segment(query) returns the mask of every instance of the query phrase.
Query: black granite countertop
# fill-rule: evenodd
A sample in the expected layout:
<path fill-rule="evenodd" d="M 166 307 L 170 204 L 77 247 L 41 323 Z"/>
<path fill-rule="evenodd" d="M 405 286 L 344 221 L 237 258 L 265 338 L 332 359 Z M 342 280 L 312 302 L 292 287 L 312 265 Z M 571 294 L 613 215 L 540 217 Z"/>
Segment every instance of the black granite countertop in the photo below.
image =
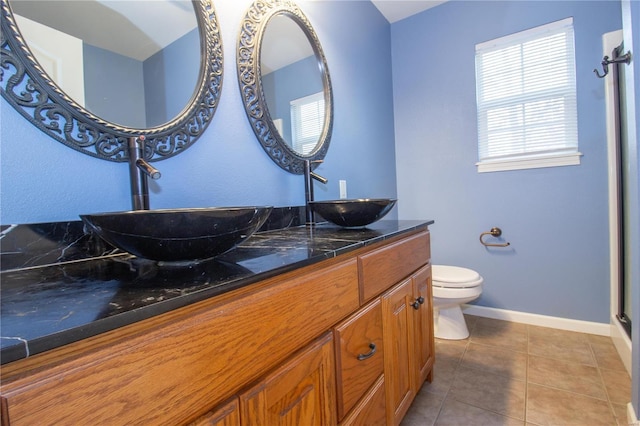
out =
<path fill-rule="evenodd" d="M 77 235 L 82 224 L 71 222 L 56 228 L 59 235 L 46 239 L 54 249 L 56 239 L 62 242 L 54 261 L 46 262 L 31 259 L 27 262 L 12 260 L 20 250 L 6 251 L 7 241 L 2 241 L 3 248 L 0 303 L 0 356 L 2 364 L 17 360 L 173 310 L 261 280 L 340 255 L 364 246 L 419 229 L 424 229 L 434 221 L 407 221 L 381 220 L 363 229 L 346 229 L 325 223 L 314 227 L 290 226 L 283 229 L 264 229 L 234 249 L 212 260 L 178 266 L 140 259 L 103 245 L 96 250 L 96 245 Z M 68 240 L 74 239 L 85 249 L 71 249 Z M 3 225 L 2 236 L 7 237 L 12 229 Z M 90 256 L 77 254 L 91 252 Z"/>

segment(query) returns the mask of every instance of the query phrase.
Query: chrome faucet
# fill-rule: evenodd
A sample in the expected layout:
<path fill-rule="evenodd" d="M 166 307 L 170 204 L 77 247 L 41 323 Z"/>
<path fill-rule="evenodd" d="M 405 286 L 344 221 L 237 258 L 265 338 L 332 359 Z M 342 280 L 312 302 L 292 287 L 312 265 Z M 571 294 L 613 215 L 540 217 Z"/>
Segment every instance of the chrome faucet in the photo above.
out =
<path fill-rule="evenodd" d="M 138 137 L 128 137 L 129 168 L 133 210 L 149 210 L 149 194 L 147 176 L 155 180 L 161 178 L 161 173 L 144 159 L 144 145 L 145 137 L 142 135 Z"/>
<path fill-rule="evenodd" d="M 313 179 L 325 184 L 329 181 L 329 180 L 317 174 L 311 170 L 311 165 L 314 163 L 321 163 L 324 161 L 320 160 L 311 161 L 309 160 L 304 160 L 305 197 L 306 217 L 306 225 L 315 225 L 315 217 L 313 210 L 311 209 L 310 202 L 314 201 L 313 184 Z"/>

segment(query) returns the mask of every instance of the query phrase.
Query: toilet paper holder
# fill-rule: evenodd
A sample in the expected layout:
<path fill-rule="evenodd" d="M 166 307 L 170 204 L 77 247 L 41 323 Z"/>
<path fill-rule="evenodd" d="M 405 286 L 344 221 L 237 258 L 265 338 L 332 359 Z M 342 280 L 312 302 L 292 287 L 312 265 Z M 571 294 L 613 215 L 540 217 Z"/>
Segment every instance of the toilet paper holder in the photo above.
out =
<path fill-rule="evenodd" d="M 481 243 L 485 246 L 488 247 L 505 247 L 510 246 L 510 242 L 500 243 L 488 243 L 483 240 L 484 235 L 490 235 L 494 237 L 499 237 L 503 234 L 501 229 L 497 227 L 493 227 L 490 231 L 481 233 L 479 238 Z"/>

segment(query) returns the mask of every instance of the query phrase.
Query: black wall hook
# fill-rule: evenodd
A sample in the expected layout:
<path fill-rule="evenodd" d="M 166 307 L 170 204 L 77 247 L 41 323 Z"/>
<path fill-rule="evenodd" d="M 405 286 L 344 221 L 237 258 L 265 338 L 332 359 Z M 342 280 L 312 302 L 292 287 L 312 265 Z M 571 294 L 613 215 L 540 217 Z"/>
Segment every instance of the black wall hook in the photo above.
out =
<path fill-rule="evenodd" d="M 631 53 L 629 50 L 626 54 L 610 60 L 608 56 L 604 56 L 603 60 L 601 63 L 604 73 L 601 75 L 596 68 L 592 71 L 598 76 L 596 77 L 603 78 L 609 73 L 608 65 L 614 63 L 624 63 L 629 64 L 631 61 Z"/>

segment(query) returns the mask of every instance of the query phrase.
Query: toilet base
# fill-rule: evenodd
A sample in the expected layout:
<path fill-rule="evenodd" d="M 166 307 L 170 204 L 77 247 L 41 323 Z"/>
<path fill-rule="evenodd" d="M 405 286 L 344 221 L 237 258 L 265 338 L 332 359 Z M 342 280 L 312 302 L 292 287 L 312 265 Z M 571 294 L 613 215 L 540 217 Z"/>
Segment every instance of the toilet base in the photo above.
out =
<path fill-rule="evenodd" d="M 447 308 L 440 308 L 434 309 L 434 334 L 436 338 L 451 340 L 463 340 L 470 336 L 460 305 Z"/>

